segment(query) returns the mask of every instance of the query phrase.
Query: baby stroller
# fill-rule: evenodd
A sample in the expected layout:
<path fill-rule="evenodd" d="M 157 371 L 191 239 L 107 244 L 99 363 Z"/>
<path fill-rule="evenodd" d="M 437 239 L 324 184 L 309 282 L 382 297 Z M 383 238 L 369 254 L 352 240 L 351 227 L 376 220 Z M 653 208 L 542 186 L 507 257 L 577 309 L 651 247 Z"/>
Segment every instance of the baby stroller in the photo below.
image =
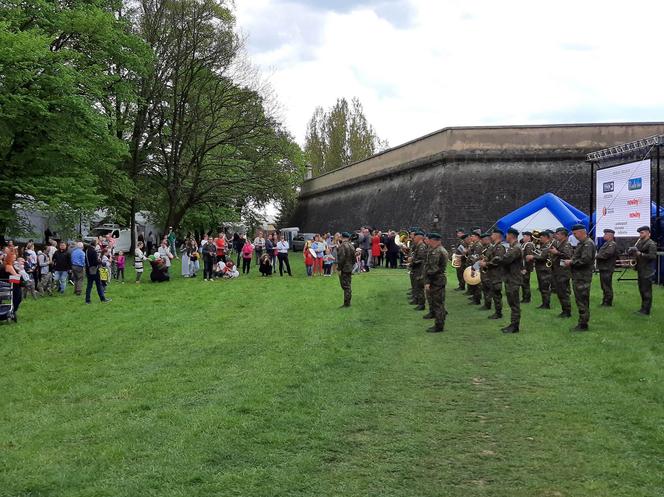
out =
<path fill-rule="evenodd" d="M 13 300 L 14 285 L 20 283 L 9 280 L 0 280 L 0 321 L 12 321 L 17 322 L 17 318 L 14 307 Z"/>

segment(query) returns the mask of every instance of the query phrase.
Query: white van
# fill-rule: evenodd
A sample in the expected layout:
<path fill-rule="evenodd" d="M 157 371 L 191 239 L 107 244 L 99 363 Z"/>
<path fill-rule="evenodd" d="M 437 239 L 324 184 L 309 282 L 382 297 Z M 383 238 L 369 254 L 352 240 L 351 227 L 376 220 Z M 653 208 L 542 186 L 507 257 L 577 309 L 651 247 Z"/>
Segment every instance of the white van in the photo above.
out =
<path fill-rule="evenodd" d="M 112 224 L 104 224 L 100 226 L 91 229 L 88 236 L 84 237 L 84 241 L 89 242 L 99 236 L 105 237 L 110 232 L 116 241 L 114 248 L 115 252 L 119 251 L 128 252 L 131 247 L 131 230 L 127 228 L 123 228 L 118 225 Z"/>

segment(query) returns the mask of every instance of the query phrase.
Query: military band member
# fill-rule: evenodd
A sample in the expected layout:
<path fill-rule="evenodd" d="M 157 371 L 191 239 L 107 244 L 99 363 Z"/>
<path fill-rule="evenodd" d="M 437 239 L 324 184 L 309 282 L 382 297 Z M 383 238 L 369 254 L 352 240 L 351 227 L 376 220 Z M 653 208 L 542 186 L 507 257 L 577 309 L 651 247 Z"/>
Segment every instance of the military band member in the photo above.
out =
<path fill-rule="evenodd" d="M 429 296 L 430 310 L 434 317 L 435 321 L 434 325 L 426 331 L 433 333 L 444 332 L 444 327 L 446 314 L 445 309 L 445 295 L 446 277 L 445 273 L 448 261 L 448 254 L 441 244 L 441 235 L 437 233 L 430 233 L 428 236 L 430 248 L 428 252 L 424 268 L 425 282 L 425 290 Z"/>
<path fill-rule="evenodd" d="M 454 291 L 465 291 L 466 288 L 463 273 L 465 268 L 465 264 L 467 245 L 466 241 L 467 235 L 463 228 L 457 228 L 456 232 L 457 242 L 453 248 L 452 253 L 459 255 L 461 264 L 456 269 L 456 274 L 458 283 L 458 287 Z"/>
<path fill-rule="evenodd" d="M 351 235 L 347 231 L 342 234 L 342 242 L 337 249 L 337 267 L 339 274 L 340 284 L 344 294 L 344 302 L 342 307 L 350 307 L 351 303 L 352 293 L 351 289 L 352 271 L 355 260 L 355 247 L 349 242 Z"/>
<path fill-rule="evenodd" d="M 467 257 L 467 266 L 473 266 L 480 261 L 483 249 L 484 249 L 480 241 L 481 231 L 478 229 L 471 233 L 469 238 L 470 240 Z M 469 285 L 470 298 L 469 299 L 471 304 L 476 305 L 481 305 L 481 289 L 480 285 Z"/>
<path fill-rule="evenodd" d="M 486 269 L 486 276 L 491 289 L 491 296 L 494 306 L 494 314 L 488 317 L 491 319 L 502 319 L 502 290 L 504 270 L 501 262 L 506 252 L 506 248 L 503 242 L 503 233 L 499 228 L 493 228 L 491 236 L 491 244 L 486 254 L 486 260 L 481 262 L 481 266 Z"/>
<path fill-rule="evenodd" d="M 510 228 L 507 232 L 506 238 L 508 246 L 504 255 L 498 257 L 498 261 L 504 270 L 504 274 L 505 290 L 508 304 L 511 310 L 511 315 L 510 324 L 500 330 L 504 333 L 518 333 L 520 322 L 520 306 L 519 291 L 522 281 L 522 254 L 518 239 L 519 232 L 515 228 Z"/>
<path fill-rule="evenodd" d="M 425 232 L 419 230 L 414 232 L 413 242 L 412 247 L 410 260 L 411 274 L 414 278 L 413 299 L 416 306 L 415 310 L 425 310 L 425 304 L 426 302 L 424 288 L 424 277 L 423 272 L 428 250 L 428 246 L 424 241 Z"/>
<path fill-rule="evenodd" d="M 573 249 L 568 240 L 568 233 L 567 229 L 563 227 L 558 227 L 555 232 L 555 236 L 556 240 L 549 250 L 549 253 L 553 255 L 552 262 L 552 273 L 554 290 L 560 302 L 562 310 L 559 317 L 563 318 L 567 318 L 571 317 L 571 304 L 570 295 L 571 291 L 570 286 L 571 272 L 570 268 L 565 261 L 570 260 L 573 254 Z"/>
<path fill-rule="evenodd" d="M 656 244 L 651 238 L 650 228 L 647 226 L 643 226 L 638 229 L 639 235 L 639 239 L 631 254 L 636 257 L 636 265 L 638 285 L 642 303 L 641 308 L 637 313 L 645 315 L 650 315 L 652 304 L 652 278 L 654 274 L 653 262 L 657 259 L 657 248 Z"/>
<path fill-rule="evenodd" d="M 484 301 L 483 309 L 490 310 L 492 306 L 491 289 L 491 285 L 484 265 L 480 271 L 481 289 Z M 486 261 L 488 256 L 489 250 L 491 246 L 491 232 L 486 232 L 481 235 L 481 241 L 483 248 L 481 259 L 482 261 Z"/>
<path fill-rule="evenodd" d="M 613 302 L 613 291 L 612 280 L 618 253 L 618 248 L 614 239 L 615 235 L 615 231 L 607 228 L 604 232 L 603 238 L 604 242 L 598 250 L 596 255 L 597 267 L 599 272 L 601 288 L 603 293 L 603 298 L 601 306 L 606 307 L 611 307 Z"/>
<path fill-rule="evenodd" d="M 533 260 L 528 258 L 528 256 L 534 255 L 535 245 L 532 238 L 532 232 L 528 231 L 524 231 L 522 234 L 522 243 L 521 245 L 523 257 L 523 267 L 522 272 L 523 278 L 521 287 L 522 293 L 522 303 L 531 303 L 531 274 L 534 269 L 534 264 Z"/>
<path fill-rule="evenodd" d="M 588 236 L 585 226 L 582 224 L 576 224 L 572 227 L 572 231 L 575 237 L 579 242 L 574 248 L 574 252 L 571 260 L 566 260 L 565 264 L 571 268 L 571 273 L 575 299 L 579 314 L 578 324 L 572 331 L 587 331 L 590 317 L 590 293 L 592 282 L 593 271 L 596 254 L 596 248 L 594 243 Z"/>
<path fill-rule="evenodd" d="M 538 283 L 538 287 L 541 297 L 542 302 L 538 309 L 551 309 L 550 300 L 552 288 L 552 256 L 549 252 L 553 242 L 551 238 L 552 234 L 551 230 L 545 230 L 540 233 L 540 247 L 536 253 L 526 257 L 535 263 L 536 274 Z"/>

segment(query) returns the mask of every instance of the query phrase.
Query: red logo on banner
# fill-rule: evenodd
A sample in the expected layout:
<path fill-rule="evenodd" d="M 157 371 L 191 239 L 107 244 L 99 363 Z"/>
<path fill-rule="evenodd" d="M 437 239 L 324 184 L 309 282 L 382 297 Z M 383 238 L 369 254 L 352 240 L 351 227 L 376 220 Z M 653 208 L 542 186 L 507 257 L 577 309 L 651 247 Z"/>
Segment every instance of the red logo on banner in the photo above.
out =
<path fill-rule="evenodd" d="M 628 214 L 631 219 L 640 218 L 640 212 L 633 212 Z"/>

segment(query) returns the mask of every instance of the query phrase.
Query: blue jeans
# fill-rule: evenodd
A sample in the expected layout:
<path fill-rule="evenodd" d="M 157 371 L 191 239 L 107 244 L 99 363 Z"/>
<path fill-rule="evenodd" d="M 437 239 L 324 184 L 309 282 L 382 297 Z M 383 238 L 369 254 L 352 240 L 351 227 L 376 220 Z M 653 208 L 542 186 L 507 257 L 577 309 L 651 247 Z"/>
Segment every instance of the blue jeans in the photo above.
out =
<path fill-rule="evenodd" d="M 95 285 L 99 297 L 102 302 L 106 300 L 103 287 L 101 283 L 100 277 L 98 272 L 94 275 L 87 275 L 86 303 L 90 303 L 91 294 L 92 286 Z"/>
<path fill-rule="evenodd" d="M 55 281 L 57 282 L 59 291 L 61 293 L 65 293 L 66 286 L 68 278 L 68 271 L 55 271 L 54 274 Z"/>

